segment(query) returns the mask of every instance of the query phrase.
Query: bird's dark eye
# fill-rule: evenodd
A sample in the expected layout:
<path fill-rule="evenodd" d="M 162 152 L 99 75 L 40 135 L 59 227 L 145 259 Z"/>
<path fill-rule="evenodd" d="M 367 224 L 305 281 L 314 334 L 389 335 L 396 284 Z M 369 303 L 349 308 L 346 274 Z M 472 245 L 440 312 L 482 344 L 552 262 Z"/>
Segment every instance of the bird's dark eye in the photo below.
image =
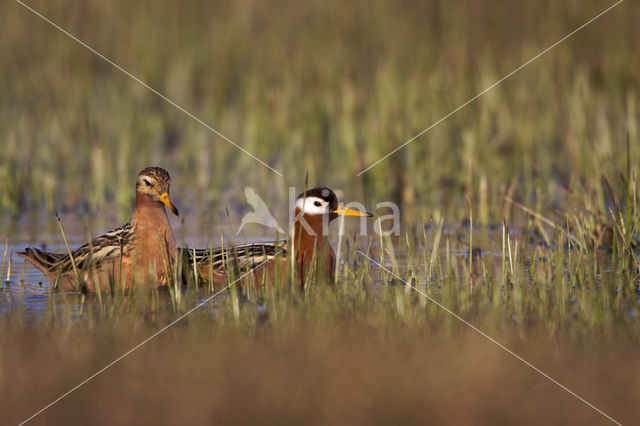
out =
<path fill-rule="evenodd" d="M 149 187 L 153 186 L 152 184 L 149 180 L 145 179 L 143 179 L 144 182 L 147 187 Z"/>
<path fill-rule="evenodd" d="M 321 206 L 321 202 L 317 201 L 315 201 L 314 204 L 316 207 L 320 207 Z"/>

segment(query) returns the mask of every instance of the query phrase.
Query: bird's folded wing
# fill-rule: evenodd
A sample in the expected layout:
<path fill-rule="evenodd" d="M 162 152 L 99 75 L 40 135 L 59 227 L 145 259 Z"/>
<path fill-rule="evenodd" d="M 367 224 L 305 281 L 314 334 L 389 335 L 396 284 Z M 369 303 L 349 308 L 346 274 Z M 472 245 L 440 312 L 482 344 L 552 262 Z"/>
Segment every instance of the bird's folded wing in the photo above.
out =
<path fill-rule="evenodd" d="M 119 257 L 123 252 L 123 248 L 129 245 L 133 240 L 133 226 L 130 222 L 123 226 L 93 239 L 88 243 L 72 251 L 73 262 L 78 270 L 84 270 L 87 268 L 97 267 L 108 261 Z M 54 253 L 46 252 L 33 248 L 28 248 L 23 252 L 17 253 L 37 264 L 42 269 L 54 272 L 65 273 L 73 270 L 73 264 L 68 253 Z"/>
<path fill-rule="evenodd" d="M 287 256 L 287 244 L 285 240 L 281 242 L 255 243 L 226 247 L 219 247 L 203 249 L 199 249 L 181 248 L 183 261 L 187 262 L 192 265 L 195 258 L 195 263 L 200 267 L 212 268 L 218 271 L 225 271 L 231 266 L 236 267 L 240 270 L 245 271 L 251 270 L 270 260 Z"/>

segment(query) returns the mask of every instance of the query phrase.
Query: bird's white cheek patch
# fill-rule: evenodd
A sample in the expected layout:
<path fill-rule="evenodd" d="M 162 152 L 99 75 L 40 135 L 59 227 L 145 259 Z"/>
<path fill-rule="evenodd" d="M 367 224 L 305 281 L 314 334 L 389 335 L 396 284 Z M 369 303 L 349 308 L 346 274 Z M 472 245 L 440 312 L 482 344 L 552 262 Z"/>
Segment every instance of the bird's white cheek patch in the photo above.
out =
<path fill-rule="evenodd" d="M 304 214 L 325 214 L 329 213 L 329 208 L 328 203 L 324 200 L 320 198 L 316 197 L 307 197 L 305 198 L 301 198 L 296 201 L 296 207 L 300 209 Z M 316 205 L 317 202 L 321 205 Z"/>

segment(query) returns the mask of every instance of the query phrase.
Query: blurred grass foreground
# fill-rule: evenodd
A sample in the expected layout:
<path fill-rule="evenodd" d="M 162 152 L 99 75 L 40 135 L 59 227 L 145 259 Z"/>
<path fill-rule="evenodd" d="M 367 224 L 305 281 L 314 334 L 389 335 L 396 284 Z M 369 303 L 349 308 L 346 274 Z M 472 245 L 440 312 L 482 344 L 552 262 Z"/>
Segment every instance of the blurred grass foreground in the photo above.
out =
<path fill-rule="evenodd" d="M 33 419 L 41 423 L 423 424 L 427 423 L 560 424 L 630 423 L 640 418 L 640 348 L 640 211 L 638 207 L 639 131 L 640 5 L 624 2 L 366 173 L 360 172 L 614 3 L 602 1 L 308 1 L 31 1 L 27 4 L 284 175 L 277 175 L 14 1 L 6 3 L 0 21 L 0 238 L 7 241 L 0 279 L 0 419 L 14 423 L 24 420 L 211 295 L 205 291 L 150 292 L 100 299 L 73 294 L 27 294 L 18 301 L 13 290 L 25 285 L 25 265 L 11 262 L 16 247 L 58 240 L 51 211 L 57 209 L 76 225 L 74 245 L 128 218 L 132 210 L 134 177 L 146 165 L 168 168 L 183 219 L 178 235 L 187 243 L 203 237 L 218 241 L 227 206 L 235 223 L 242 211 L 244 186 L 252 186 L 271 205 L 285 207 L 289 186 L 303 187 L 304 180 L 337 188 L 368 206 L 389 199 L 402 207 L 402 236 L 370 240 L 344 237 L 339 283 L 333 288 L 314 287 L 305 293 L 276 290 L 227 291 Z M 606 414 L 598 412 L 477 333 L 412 289 L 411 285 L 493 337 Z M 357 246 L 385 265 L 383 270 L 356 253 Z M 47 308 L 33 316 L 28 303 L 41 298 Z"/>

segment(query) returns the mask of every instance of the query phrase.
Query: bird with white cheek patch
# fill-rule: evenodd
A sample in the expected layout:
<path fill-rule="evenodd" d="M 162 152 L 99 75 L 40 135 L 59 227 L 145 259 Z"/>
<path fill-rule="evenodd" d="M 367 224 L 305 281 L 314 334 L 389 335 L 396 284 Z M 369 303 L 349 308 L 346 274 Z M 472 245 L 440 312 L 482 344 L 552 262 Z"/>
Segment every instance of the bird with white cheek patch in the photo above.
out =
<path fill-rule="evenodd" d="M 285 241 L 277 243 L 254 243 L 232 247 L 190 250 L 184 249 L 185 262 L 197 264 L 199 277 L 204 283 L 212 281 L 219 286 L 227 282 L 227 267 L 231 264 L 241 272 L 252 271 L 254 281 L 259 285 L 267 282 L 272 284 L 276 278 L 286 279 L 288 257 L 289 251 L 294 253 L 293 261 L 300 285 L 304 286 L 307 276 L 312 270 L 316 271 L 317 276 L 333 283 L 336 258 L 335 253 L 327 237 L 328 231 L 325 227 L 339 216 L 348 216 L 371 217 L 372 214 L 340 206 L 336 195 L 330 188 L 318 187 L 302 192 L 296 199 L 294 214 L 294 234 L 292 238 L 293 250 L 289 250 L 289 244 Z"/>

